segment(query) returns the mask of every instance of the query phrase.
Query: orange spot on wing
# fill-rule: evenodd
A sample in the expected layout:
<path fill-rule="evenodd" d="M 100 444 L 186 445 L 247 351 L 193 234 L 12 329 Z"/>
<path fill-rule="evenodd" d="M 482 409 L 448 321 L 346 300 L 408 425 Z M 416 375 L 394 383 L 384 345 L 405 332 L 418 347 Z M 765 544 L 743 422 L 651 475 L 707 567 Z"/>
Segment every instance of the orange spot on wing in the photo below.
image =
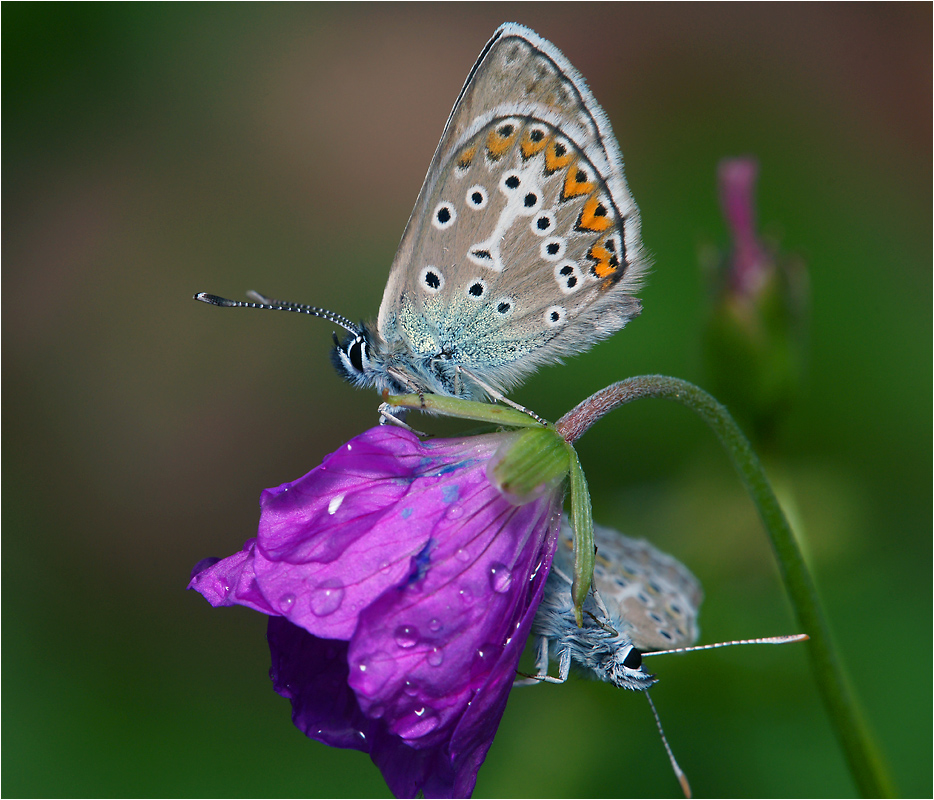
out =
<path fill-rule="evenodd" d="M 611 226 L 612 222 L 608 215 L 608 211 L 605 203 L 600 200 L 595 196 L 591 196 L 585 203 L 577 225 L 578 229 L 584 229 L 597 232 L 602 232 Z"/>
<path fill-rule="evenodd" d="M 589 194 L 594 191 L 596 187 L 594 183 L 588 180 L 582 170 L 578 169 L 573 163 L 568 170 L 565 180 L 563 192 L 564 199 Z"/>
<path fill-rule="evenodd" d="M 476 153 L 476 146 L 472 146 L 462 152 L 457 161 L 457 166 L 461 169 L 467 169 L 469 168 Z"/>
<path fill-rule="evenodd" d="M 539 129 L 533 129 L 527 128 L 524 133 L 520 145 L 523 158 L 527 160 L 544 149 L 549 143 L 552 137 L 544 135 L 538 141 L 532 140 L 532 133 L 544 133 Z"/>
<path fill-rule="evenodd" d="M 545 151 L 546 172 L 550 174 L 567 166 L 572 161 L 572 156 L 569 147 L 565 144 L 552 139 L 548 144 Z"/>
<path fill-rule="evenodd" d="M 591 247 L 587 256 L 597 262 L 591 266 L 591 272 L 594 276 L 600 279 L 608 278 L 616 274 L 619 269 L 619 264 L 617 256 L 601 244 L 598 244 Z"/>
<path fill-rule="evenodd" d="M 518 128 L 514 125 L 508 125 L 509 133 L 503 133 L 503 126 L 498 126 L 491 130 L 487 138 L 486 146 L 489 157 L 494 160 L 498 160 L 501 156 L 505 154 L 513 143 L 518 133 Z"/>

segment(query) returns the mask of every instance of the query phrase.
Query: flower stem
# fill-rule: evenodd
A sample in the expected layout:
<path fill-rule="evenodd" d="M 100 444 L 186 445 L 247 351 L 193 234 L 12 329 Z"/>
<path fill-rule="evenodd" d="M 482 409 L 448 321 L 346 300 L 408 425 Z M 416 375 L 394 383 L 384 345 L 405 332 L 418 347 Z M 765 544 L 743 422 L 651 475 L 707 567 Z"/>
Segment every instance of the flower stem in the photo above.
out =
<path fill-rule="evenodd" d="M 699 414 L 715 432 L 731 459 L 756 506 L 770 538 L 783 579 L 799 623 L 810 638 L 809 652 L 817 685 L 859 791 L 865 797 L 893 797 L 894 790 L 881 757 L 849 687 L 843 668 L 835 652 L 814 584 L 788 522 L 768 481 L 758 458 L 726 408 L 707 393 L 686 381 L 664 376 L 642 376 L 625 380 L 604 389 L 579 405 L 556 423 L 557 430 L 569 442 L 575 441 L 595 422 L 611 410 L 641 397 L 655 397 L 678 401 Z"/>

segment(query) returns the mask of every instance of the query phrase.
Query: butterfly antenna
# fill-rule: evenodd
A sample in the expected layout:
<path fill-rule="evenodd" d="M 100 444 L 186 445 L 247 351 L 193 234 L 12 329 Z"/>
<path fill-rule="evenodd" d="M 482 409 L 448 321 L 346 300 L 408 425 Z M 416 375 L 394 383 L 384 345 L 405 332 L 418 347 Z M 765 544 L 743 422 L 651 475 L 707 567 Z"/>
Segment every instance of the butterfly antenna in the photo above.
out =
<path fill-rule="evenodd" d="M 647 689 L 644 693 L 647 699 L 656 723 L 657 728 L 675 774 L 682 788 L 682 790 L 686 798 L 691 798 L 692 794 L 690 786 L 686 776 L 678 764 L 663 730 L 659 715 Z"/>
<path fill-rule="evenodd" d="M 268 298 L 254 291 L 248 291 L 247 295 L 252 301 L 236 301 L 203 292 L 193 296 L 195 300 L 220 307 L 237 308 L 251 308 L 288 311 L 306 314 L 325 319 L 337 325 L 354 334 L 360 334 L 360 328 L 347 318 L 329 310 L 302 304 Z"/>
<path fill-rule="evenodd" d="M 641 653 L 643 657 L 668 654 L 684 653 L 704 650 L 715 649 L 728 646 L 754 644 L 782 644 L 805 641 L 809 639 L 809 636 L 804 634 L 791 635 L 730 641 L 666 650 L 645 652 Z"/>

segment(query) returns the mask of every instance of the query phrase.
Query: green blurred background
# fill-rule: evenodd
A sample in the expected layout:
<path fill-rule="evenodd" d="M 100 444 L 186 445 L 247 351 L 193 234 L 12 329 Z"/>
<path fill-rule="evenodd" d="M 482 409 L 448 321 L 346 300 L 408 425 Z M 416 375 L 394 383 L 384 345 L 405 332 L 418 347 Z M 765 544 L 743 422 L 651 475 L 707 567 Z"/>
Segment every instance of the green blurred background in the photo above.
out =
<path fill-rule="evenodd" d="M 448 112 L 477 54 L 499 22 L 519 20 L 553 41 L 581 71 L 613 121 L 654 260 L 641 319 L 589 354 L 536 374 L 513 397 L 554 419 L 591 392 L 625 376 L 658 371 L 708 385 L 700 340 L 706 300 L 699 253 L 728 243 L 716 197 L 715 166 L 724 155 L 754 154 L 760 161 L 759 216 L 765 228 L 808 265 L 813 296 L 806 389 L 764 458 L 799 532 L 852 680 L 902 795 L 931 796 L 931 582 L 932 10 L 930 5 L 158 5 L 5 5 L 3 32 L 3 606 L 3 793 L 8 796 L 274 796 L 387 795 L 367 756 L 313 744 L 290 725 L 289 706 L 269 685 L 264 617 L 243 609 L 215 610 L 184 588 L 195 561 L 232 552 L 255 532 L 260 490 L 301 476 L 350 437 L 375 423 L 376 396 L 344 385 L 328 365 L 331 325 L 297 316 L 221 311 L 191 302 L 196 290 L 241 297 L 247 288 L 332 308 L 355 319 L 376 315 L 387 271 Z M 704 583 L 703 642 L 797 631 L 755 512 L 710 433 L 680 406 L 646 401 L 616 412 L 579 443 L 599 521 L 653 541 L 685 562 Z M 655 660 L 655 699 L 672 746 L 699 796 L 848 796 L 855 792 L 815 691 L 803 644 L 777 648 L 739 648 Z M 665 796 L 679 793 L 643 697 L 576 679 L 514 692 L 477 786 L 477 796 Z"/>

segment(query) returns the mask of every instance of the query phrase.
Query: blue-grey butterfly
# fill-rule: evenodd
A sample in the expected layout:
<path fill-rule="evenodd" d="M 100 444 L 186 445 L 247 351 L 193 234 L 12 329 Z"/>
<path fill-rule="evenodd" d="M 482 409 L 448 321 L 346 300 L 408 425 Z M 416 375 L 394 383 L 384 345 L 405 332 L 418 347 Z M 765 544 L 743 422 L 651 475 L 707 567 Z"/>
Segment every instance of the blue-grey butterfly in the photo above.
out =
<path fill-rule="evenodd" d="M 535 674 L 516 681 L 516 685 L 566 682 L 573 665 L 587 675 L 623 688 L 645 692 L 667 753 L 687 797 L 691 789 L 667 742 L 657 712 L 647 691 L 658 679 L 645 668 L 642 657 L 744 644 L 777 644 L 807 640 L 806 634 L 724 642 L 690 647 L 698 638 L 697 618 L 703 595 L 700 583 L 684 565 L 645 541 L 631 539 L 614 530 L 595 524 L 593 529 L 596 552 L 592 589 L 584 604 L 584 627 L 577 628 L 571 591 L 573 568 L 573 532 L 563 518 L 559 540 L 543 596 L 532 625 L 532 635 L 537 638 Z M 558 662 L 558 677 L 548 675 L 549 658 Z"/>
<path fill-rule="evenodd" d="M 255 302 L 231 301 L 202 293 L 195 298 L 216 305 L 290 310 L 323 317 L 350 331 L 341 343 L 335 335 L 334 365 L 351 383 L 396 393 L 416 391 L 475 399 L 511 388 L 540 366 L 583 351 L 620 329 L 642 309 L 634 295 L 648 264 L 641 241 L 639 213 L 626 185 L 620 153 L 606 116 L 575 69 L 555 46 L 521 24 L 503 24 L 483 49 L 453 107 L 392 265 L 376 323 L 356 325 L 345 317 L 316 307 L 277 301 L 252 293 Z"/>

